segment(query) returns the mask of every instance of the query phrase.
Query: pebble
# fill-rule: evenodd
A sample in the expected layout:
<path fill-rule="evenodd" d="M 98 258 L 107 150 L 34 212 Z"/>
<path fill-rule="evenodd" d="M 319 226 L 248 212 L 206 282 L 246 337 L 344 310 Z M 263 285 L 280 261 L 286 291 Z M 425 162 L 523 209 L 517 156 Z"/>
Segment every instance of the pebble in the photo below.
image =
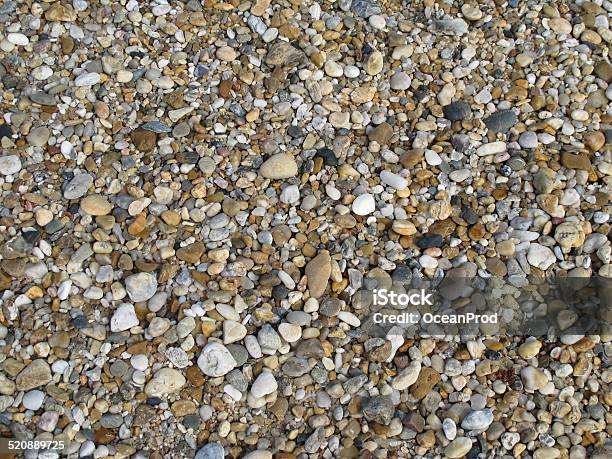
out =
<path fill-rule="evenodd" d="M 37 411 L 42 405 L 45 397 L 45 393 L 40 390 L 33 390 L 26 393 L 22 399 L 22 403 L 26 409 Z"/>
<path fill-rule="evenodd" d="M 547 247 L 537 243 L 531 243 L 529 247 L 527 254 L 527 259 L 529 264 L 543 270 L 547 269 L 554 263 L 556 259 L 555 255 L 551 249 Z"/>
<path fill-rule="evenodd" d="M 0 156 L 0 174 L 5 175 L 13 175 L 18 173 L 22 168 L 22 164 L 20 158 L 16 155 L 8 155 L 4 156 Z"/>
<path fill-rule="evenodd" d="M 452 441 L 445 447 L 444 452 L 445 456 L 450 459 L 457 459 L 465 457 L 472 448 L 472 442 L 470 438 L 466 437 L 459 437 Z"/>
<path fill-rule="evenodd" d="M 125 286 L 130 299 L 135 302 L 143 302 L 149 300 L 156 293 L 158 285 L 155 275 L 142 272 L 144 273 L 138 273 L 127 277 L 125 281 Z"/>
<path fill-rule="evenodd" d="M 287 154 L 280 153 L 270 157 L 270 158 L 263 163 L 259 171 L 264 178 L 273 179 L 285 179 L 293 177 L 297 175 L 298 171 L 297 165 L 293 157 Z"/>
<path fill-rule="evenodd" d="M 93 72 L 89 73 L 86 73 L 78 76 L 74 81 L 75 86 L 79 87 L 86 86 L 92 86 L 100 83 L 101 79 L 100 74 Z"/>
<path fill-rule="evenodd" d="M 322 296 L 326 289 L 331 273 L 331 258 L 328 252 L 322 252 L 307 263 L 305 270 L 310 296 L 314 298 L 318 298 Z"/>
<path fill-rule="evenodd" d="M 29 40 L 27 36 L 21 33 L 9 33 L 6 35 L 6 39 L 11 43 L 18 46 L 26 46 L 29 44 Z"/>
<path fill-rule="evenodd" d="M 394 188 L 399 191 L 403 190 L 407 188 L 408 184 L 407 180 L 399 175 L 392 173 L 388 171 L 382 171 L 380 174 L 380 178 L 383 183 Z"/>
<path fill-rule="evenodd" d="M 390 83 L 391 89 L 401 91 L 410 88 L 411 80 L 408 74 L 402 71 L 398 71 L 391 78 Z"/>
<path fill-rule="evenodd" d="M 225 454 L 223 446 L 218 443 L 208 443 L 198 450 L 194 458 L 195 459 L 225 459 Z"/>
<path fill-rule="evenodd" d="M 175 369 L 169 368 L 161 368 L 155 373 L 150 381 L 145 386 L 144 391 L 148 397 L 163 397 L 179 390 L 186 384 L 186 380 L 182 373 Z"/>
<path fill-rule="evenodd" d="M 110 324 L 111 331 L 116 332 L 121 332 L 129 329 L 140 324 L 133 305 L 128 303 L 122 303 L 116 310 L 113 315 L 111 319 Z"/>
<path fill-rule="evenodd" d="M 77 199 L 85 195 L 93 183 L 93 177 L 86 173 L 76 175 L 68 182 L 64 188 L 63 194 L 65 198 L 70 200 Z"/>
<path fill-rule="evenodd" d="M 459 121 L 463 120 L 467 118 L 471 115 L 471 108 L 468 102 L 462 101 L 456 101 L 444 106 L 444 116 L 451 121 Z"/>
<path fill-rule="evenodd" d="M 518 118 L 513 109 L 507 109 L 498 111 L 484 119 L 484 123 L 489 130 L 496 132 L 505 133 L 518 122 Z"/>
<path fill-rule="evenodd" d="M 524 131 L 520 136 L 518 140 L 520 146 L 524 148 L 533 149 L 537 147 L 539 143 L 536 133 L 531 131 Z"/>
<path fill-rule="evenodd" d="M 37 147 L 42 147 L 46 145 L 49 138 L 52 132 L 46 127 L 38 127 L 31 130 L 27 136 L 27 140 L 30 145 Z"/>
<path fill-rule="evenodd" d="M 250 391 L 253 396 L 257 398 L 260 398 L 273 393 L 277 390 L 278 386 L 276 380 L 272 374 L 264 371 L 256 378 L 251 387 Z"/>
<path fill-rule="evenodd" d="M 203 349 L 197 361 L 198 366 L 206 376 L 217 377 L 227 374 L 237 366 L 237 362 L 227 348 L 221 344 L 216 342 L 209 342 Z"/>
<path fill-rule="evenodd" d="M 392 383 L 392 387 L 397 390 L 404 390 L 413 385 L 417 381 L 419 374 L 421 370 L 421 363 L 417 361 L 413 361 L 405 368 L 394 378 Z"/>
<path fill-rule="evenodd" d="M 353 201 L 352 206 L 352 210 L 356 215 L 363 216 L 368 215 L 372 213 L 376 210 L 376 206 L 374 198 L 371 194 L 365 193 L 360 195 Z"/>
<path fill-rule="evenodd" d="M 494 419 L 493 414 L 491 410 L 487 408 L 487 409 L 476 410 L 471 412 L 463 419 L 461 423 L 461 427 L 466 430 L 486 430 L 490 426 Z"/>

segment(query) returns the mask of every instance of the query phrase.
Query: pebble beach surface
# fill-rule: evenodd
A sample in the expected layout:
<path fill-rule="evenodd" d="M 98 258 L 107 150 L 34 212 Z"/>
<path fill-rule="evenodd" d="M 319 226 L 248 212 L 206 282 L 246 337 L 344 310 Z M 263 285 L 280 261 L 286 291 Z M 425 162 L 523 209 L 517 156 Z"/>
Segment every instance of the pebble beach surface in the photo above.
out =
<path fill-rule="evenodd" d="M 63 449 L 26 449 L 22 457 L 254 459 L 359 458 L 465 458 L 602 459 L 611 457 L 612 333 L 529 336 L 490 329 L 475 335 L 372 335 L 364 324 L 372 309 L 371 289 L 416 278 L 441 279 L 457 271 L 474 278 L 513 279 L 497 292 L 510 297 L 546 278 L 612 278 L 611 247 L 612 126 L 611 1 L 472 0 L 293 0 L 215 1 L 5 0 L 0 3 L 0 436 L 21 441 L 62 441 Z M 580 317 L 560 311 L 552 320 L 564 331 Z M 564 310 L 558 303 L 535 305 L 529 314 Z"/>

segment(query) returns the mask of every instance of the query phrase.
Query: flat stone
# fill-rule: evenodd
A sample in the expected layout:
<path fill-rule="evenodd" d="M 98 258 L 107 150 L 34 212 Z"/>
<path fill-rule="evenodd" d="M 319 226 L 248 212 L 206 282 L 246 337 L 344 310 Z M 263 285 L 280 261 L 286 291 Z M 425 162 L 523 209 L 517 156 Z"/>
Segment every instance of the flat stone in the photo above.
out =
<path fill-rule="evenodd" d="M 217 342 L 209 342 L 203 349 L 197 361 L 198 366 L 206 376 L 219 377 L 228 373 L 237 366 L 237 362 L 227 348 L 223 345 Z"/>
<path fill-rule="evenodd" d="M 379 423 L 379 424 L 388 425 L 393 417 L 395 409 L 390 397 L 386 396 L 375 396 L 362 401 L 362 406 L 361 406 L 363 415 L 367 420 Z"/>
<path fill-rule="evenodd" d="M 136 149 L 142 152 L 147 152 L 153 150 L 156 146 L 157 141 L 157 137 L 156 133 L 150 130 L 141 129 L 137 129 L 131 132 L 131 139 Z"/>
<path fill-rule="evenodd" d="M 410 88 L 411 83 L 411 79 L 408 74 L 402 71 L 398 71 L 391 77 L 390 82 L 391 89 L 396 90 L 405 90 Z"/>
<path fill-rule="evenodd" d="M 470 105 L 464 101 L 457 101 L 449 104 L 444 107 L 444 115 L 448 120 L 453 121 L 460 121 L 469 117 L 472 113 Z"/>
<path fill-rule="evenodd" d="M 46 127 L 39 127 L 32 129 L 26 138 L 29 144 L 38 147 L 42 147 L 46 145 L 51 133 L 51 131 Z"/>
<path fill-rule="evenodd" d="M 266 56 L 264 61 L 267 65 L 284 67 L 287 66 L 295 66 L 305 61 L 306 57 L 303 51 L 296 48 L 286 41 L 280 40 L 271 45 Z"/>
<path fill-rule="evenodd" d="M 0 156 L 0 174 L 5 175 L 13 175 L 17 173 L 21 170 L 22 166 L 20 158 L 16 155 L 9 155 L 5 156 Z"/>
<path fill-rule="evenodd" d="M 78 76 L 74 81 L 75 86 L 79 87 L 86 86 L 92 86 L 100 83 L 101 79 L 100 74 L 93 72 L 89 73 L 86 73 Z"/>
<path fill-rule="evenodd" d="M 527 340 L 527 341 L 519 346 L 518 350 L 518 354 L 524 359 L 529 359 L 537 356 L 542 346 L 542 343 L 536 339 Z"/>
<path fill-rule="evenodd" d="M 53 95 L 40 91 L 33 93 L 29 95 L 30 100 L 35 103 L 40 105 L 47 106 L 57 106 L 57 98 Z"/>
<path fill-rule="evenodd" d="M 180 390 L 185 385 L 186 381 L 185 377 L 177 370 L 170 368 L 162 368 L 156 372 L 151 380 L 146 385 L 144 389 L 145 394 L 150 397 L 162 397 Z"/>
<path fill-rule="evenodd" d="M 50 8 L 46 10 L 45 14 L 45 18 L 49 21 L 74 22 L 77 18 L 77 15 L 73 8 L 69 5 L 64 5 L 59 3 L 53 3 Z"/>
<path fill-rule="evenodd" d="M 521 378 L 523 382 L 525 389 L 529 391 L 534 391 L 539 390 L 543 388 L 547 385 L 548 379 L 544 373 L 541 369 L 530 366 L 521 370 Z"/>
<path fill-rule="evenodd" d="M 172 128 L 161 122 L 156 120 L 156 121 L 147 122 L 140 126 L 140 129 L 153 132 L 156 133 L 168 133 L 172 132 Z"/>
<path fill-rule="evenodd" d="M 393 130 L 392 126 L 385 122 L 380 124 L 370 131 L 368 135 L 370 141 L 374 141 L 381 145 L 387 145 L 391 139 L 393 135 Z"/>
<path fill-rule="evenodd" d="M 157 288 L 157 280 L 154 274 L 142 272 L 140 273 L 134 274 L 126 278 L 125 283 L 126 289 L 132 301 L 137 302 L 143 302 L 148 300 L 155 295 Z"/>
<path fill-rule="evenodd" d="M 86 213 L 90 215 L 96 216 L 100 216 L 109 214 L 112 209 L 112 205 L 105 196 L 98 194 L 89 195 L 81 200 L 80 205 L 81 209 Z"/>
<path fill-rule="evenodd" d="M 440 375 L 437 371 L 432 368 L 428 367 L 423 367 L 420 372 L 416 382 L 410 387 L 410 391 L 413 396 L 419 400 L 425 397 L 428 393 L 432 391 L 435 386 L 441 379 Z"/>
<path fill-rule="evenodd" d="M 246 327 L 242 324 L 238 322 L 230 320 L 225 320 L 223 323 L 224 340 L 224 344 L 228 344 L 242 340 L 246 336 L 247 332 Z"/>
<path fill-rule="evenodd" d="M 487 429 L 494 419 L 491 409 L 486 408 L 479 410 L 475 410 L 467 414 L 461 423 L 461 427 L 466 430 L 482 431 Z"/>
<path fill-rule="evenodd" d="M 368 215 L 372 213 L 376 210 L 376 204 L 373 196 L 369 193 L 365 193 L 360 195 L 353 201 L 352 206 L 352 211 L 357 215 L 363 216 Z"/>
<path fill-rule="evenodd" d="M 502 133 L 508 132 L 510 128 L 514 126 L 518 122 L 518 118 L 513 109 L 508 109 L 504 110 L 501 110 L 495 113 L 484 119 L 484 122 L 487 128 L 492 131 Z"/>
<path fill-rule="evenodd" d="M 305 272 L 307 279 L 309 292 L 311 297 L 318 298 L 322 296 L 326 289 L 331 273 L 331 258 L 328 252 L 321 252 L 306 265 Z"/>
<path fill-rule="evenodd" d="M 388 171 L 382 171 L 380 174 L 380 178 L 383 183 L 396 189 L 397 190 L 403 190 L 407 188 L 408 184 L 407 180 L 401 176 Z"/>
<path fill-rule="evenodd" d="M 537 243 L 532 243 L 529 247 L 527 255 L 527 260 L 531 265 L 543 270 L 547 269 L 555 262 L 556 258 L 552 250 L 547 247 Z"/>
<path fill-rule="evenodd" d="M 112 332 L 121 332 L 129 329 L 140 324 L 133 305 L 128 303 L 123 303 L 116 309 L 111 319 L 110 323 L 110 327 Z"/>
<path fill-rule="evenodd" d="M 273 393 L 277 390 L 278 386 L 277 382 L 272 373 L 266 371 L 262 371 L 252 384 L 250 391 L 253 396 L 257 398 L 260 398 Z"/>
<path fill-rule="evenodd" d="M 28 391 L 44 385 L 52 381 L 51 370 L 47 362 L 42 359 L 36 359 L 26 366 L 17 376 L 15 380 L 17 391 Z"/>
<path fill-rule="evenodd" d="M 176 252 L 176 256 L 181 260 L 191 264 L 195 264 L 200 262 L 201 256 L 203 255 L 205 248 L 204 244 L 201 242 L 196 242 L 180 248 Z"/>
<path fill-rule="evenodd" d="M 265 178 L 272 179 L 285 179 L 297 176 L 298 170 L 297 164 L 293 156 L 283 153 L 279 153 L 268 158 L 261 166 L 259 170 L 260 174 Z"/>
<path fill-rule="evenodd" d="M 365 69 L 367 74 L 373 76 L 377 75 L 382 72 L 384 64 L 383 54 L 379 51 L 373 51 L 366 60 L 365 65 Z"/>
<path fill-rule="evenodd" d="M 452 441 L 445 447 L 444 452 L 445 456 L 450 459 L 459 459 L 465 457 L 472 448 L 472 440 L 467 437 L 459 437 Z"/>
<path fill-rule="evenodd" d="M 45 393 L 39 390 L 33 390 L 26 393 L 22 399 L 22 403 L 26 409 L 35 411 L 39 409 L 42 405 L 45 397 Z"/>
<path fill-rule="evenodd" d="M 404 390 L 408 388 L 414 384 L 418 379 L 421 369 L 421 363 L 417 361 L 413 361 L 407 366 L 399 372 L 397 376 L 393 379 L 392 383 L 392 387 L 397 390 Z"/>
<path fill-rule="evenodd" d="M 505 142 L 501 141 L 496 141 L 494 142 L 486 143 L 477 148 L 476 153 L 479 156 L 488 156 L 497 154 L 505 152 L 507 147 Z"/>
<path fill-rule="evenodd" d="M 222 445 L 218 443 L 208 443 L 198 450 L 194 458 L 195 459 L 225 459 L 225 454 L 224 449 Z"/>
<path fill-rule="evenodd" d="M 63 193 L 65 199 L 71 200 L 80 198 L 86 194 L 88 190 L 93 184 L 94 179 L 90 174 L 84 173 L 80 173 L 82 174 L 77 174 L 65 185 Z"/>
<path fill-rule="evenodd" d="M 469 26 L 463 19 L 459 18 L 454 18 L 450 19 L 443 19 L 434 21 L 434 31 L 446 35 L 455 35 L 459 36 L 467 34 L 469 30 Z"/>

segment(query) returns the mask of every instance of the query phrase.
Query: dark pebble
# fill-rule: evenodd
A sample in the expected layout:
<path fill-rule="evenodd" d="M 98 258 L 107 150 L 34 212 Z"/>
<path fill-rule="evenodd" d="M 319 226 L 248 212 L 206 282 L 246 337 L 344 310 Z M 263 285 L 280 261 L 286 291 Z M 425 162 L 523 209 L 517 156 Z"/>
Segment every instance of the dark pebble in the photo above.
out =
<path fill-rule="evenodd" d="M 440 234 L 427 234 L 420 238 L 416 243 L 419 248 L 424 249 L 438 247 L 442 246 L 443 238 Z"/>
<path fill-rule="evenodd" d="M 151 397 L 147 399 L 146 403 L 151 406 L 156 406 L 162 403 L 162 399 L 158 397 Z"/>
<path fill-rule="evenodd" d="M 287 130 L 287 133 L 290 137 L 295 138 L 302 138 L 304 135 L 302 129 L 298 126 L 291 125 Z"/>
<path fill-rule="evenodd" d="M 232 355 L 237 363 L 238 368 L 243 365 L 247 362 L 248 358 L 248 353 L 245 347 L 241 345 L 237 344 L 231 344 L 226 346 L 228 350 Z"/>
<path fill-rule="evenodd" d="M 30 229 L 23 230 L 22 235 L 23 233 L 23 238 L 29 243 L 33 245 L 38 243 L 40 239 L 40 232 L 34 228 L 28 228 Z"/>
<path fill-rule="evenodd" d="M 462 210 L 461 218 L 462 217 L 468 224 L 472 225 L 477 223 L 478 221 L 478 217 L 477 213 L 471 208 L 467 207 Z"/>
<path fill-rule="evenodd" d="M 199 78 L 200 77 L 207 75 L 209 72 L 209 68 L 201 64 L 198 64 L 195 69 L 194 72 L 195 76 Z"/>
<path fill-rule="evenodd" d="M 459 101 L 451 103 L 443 108 L 444 115 L 448 120 L 453 121 L 459 121 L 465 119 L 471 115 L 471 107 L 467 102 L 463 101 Z"/>
<path fill-rule="evenodd" d="M 483 121 L 488 129 L 495 132 L 503 133 L 507 132 L 510 128 L 516 124 L 518 120 L 517 116 L 512 109 L 508 109 L 499 111 L 491 115 Z"/>
<path fill-rule="evenodd" d="M 199 415 L 195 415 L 191 414 L 193 415 L 187 415 L 184 417 L 182 422 L 184 426 L 188 429 L 197 429 L 201 424 L 201 419 Z"/>
<path fill-rule="evenodd" d="M 82 329 L 88 327 L 88 322 L 87 318 L 83 315 L 78 315 L 71 320 L 72 325 L 76 328 L 78 329 Z"/>
<path fill-rule="evenodd" d="M 323 160 L 325 165 L 328 166 L 337 166 L 338 164 L 338 160 L 335 154 L 332 149 L 326 148 L 322 148 L 317 150 L 315 157 L 321 157 Z"/>
<path fill-rule="evenodd" d="M 54 219 L 45 226 L 45 230 L 48 234 L 52 234 L 57 232 L 63 228 L 65 226 L 64 223 L 59 220 L 55 219 Z"/>
<path fill-rule="evenodd" d="M 13 134 L 12 130 L 10 126 L 6 124 L 1 124 L 0 127 L 0 139 L 6 137 L 11 138 Z"/>
<path fill-rule="evenodd" d="M 289 291 L 289 289 L 283 285 L 278 285 L 273 288 L 272 292 L 272 296 L 275 300 L 280 301 L 287 298 Z"/>
<path fill-rule="evenodd" d="M 196 164 L 199 160 L 200 158 L 198 153 L 194 151 L 187 150 L 183 150 L 178 153 L 176 157 L 177 159 L 180 163 L 189 164 Z"/>
<path fill-rule="evenodd" d="M 464 134 L 459 134 L 454 136 L 453 137 L 451 141 L 451 142 L 456 151 L 461 152 L 461 153 L 466 151 L 470 144 L 470 139 L 468 135 Z"/>
<path fill-rule="evenodd" d="M 503 355 L 499 352 L 490 350 L 485 351 L 485 355 L 488 359 L 493 360 L 500 360 L 502 356 Z"/>

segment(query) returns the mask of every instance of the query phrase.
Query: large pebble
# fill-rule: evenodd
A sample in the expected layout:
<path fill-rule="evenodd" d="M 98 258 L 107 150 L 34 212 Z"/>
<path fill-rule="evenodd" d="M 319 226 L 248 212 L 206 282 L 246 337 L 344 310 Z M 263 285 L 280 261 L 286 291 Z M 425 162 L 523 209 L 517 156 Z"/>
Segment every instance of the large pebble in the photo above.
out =
<path fill-rule="evenodd" d="M 327 287 L 328 282 L 331 275 L 331 258 L 328 252 L 321 252 L 306 265 L 305 272 L 307 279 L 310 296 L 314 298 L 318 298 L 323 295 Z"/>
<path fill-rule="evenodd" d="M 297 176 L 298 170 L 297 164 L 293 156 L 284 153 L 280 153 L 272 156 L 261 165 L 259 172 L 264 178 L 273 179 L 285 179 Z"/>
<path fill-rule="evenodd" d="M 277 382 L 271 372 L 263 371 L 255 380 L 252 385 L 250 390 L 252 395 L 257 398 L 263 397 L 276 391 L 278 387 Z"/>
<path fill-rule="evenodd" d="M 154 274 L 141 272 L 127 277 L 125 281 L 126 289 L 132 301 L 137 302 L 143 302 L 148 300 L 155 295 L 157 288 L 157 280 Z"/>
<path fill-rule="evenodd" d="M 486 409 L 472 411 L 465 417 L 461 423 L 461 428 L 468 430 L 483 430 L 487 429 L 494 419 L 491 409 L 486 408 Z"/>
<path fill-rule="evenodd" d="M 123 303 L 116 309 L 111 319 L 110 323 L 110 327 L 112 332 L 121 332 L 129 329 L 140 324 L 133 305 L 128 303 Z"/>
<path fill-rule="evenodd" d="M 465 457 L 472 447 L 472 439 L 465 437 L 459 437 L 454 440 L 448 444 L 444 450 L 446 457 L 450 459 L 459 459 Z"/>
<path fill-rule="evenodd" d="M 199 367 L 205 375 L 213 377 L 219 377 L 228 373 L 236 367 L 237 363 L 233 356 L 225 346 L 217 342 L 209 342 L 203 349 L 197 361 Z"/>
<path fill-rule="evenodd" d="M 0 156 L 0 174 L 5 175 L 12 175 L 18 173 L 21 169 L 22 166 L 20 158 L 16 155 L 8 155 L 4 156 Z"/>
<path fill-rule="evenodd" d="M 152 379 L 145 385 L 144 392 L 150 397 L 162 397 L 177 391 L 185 385 L 186 381 L 185 377 L 178 370 L 170 368 L 162 368 L 156 372 Z"/>
<path fill-rule="evenodd" d="M 360 195 L 354 200 L 352 204 L 352 208 L 353 212 L 357 215 L 363 216 L 368 215 L 374 212 L 376 208 L 374 197 L 370 193 L 365 193 Z"/>

